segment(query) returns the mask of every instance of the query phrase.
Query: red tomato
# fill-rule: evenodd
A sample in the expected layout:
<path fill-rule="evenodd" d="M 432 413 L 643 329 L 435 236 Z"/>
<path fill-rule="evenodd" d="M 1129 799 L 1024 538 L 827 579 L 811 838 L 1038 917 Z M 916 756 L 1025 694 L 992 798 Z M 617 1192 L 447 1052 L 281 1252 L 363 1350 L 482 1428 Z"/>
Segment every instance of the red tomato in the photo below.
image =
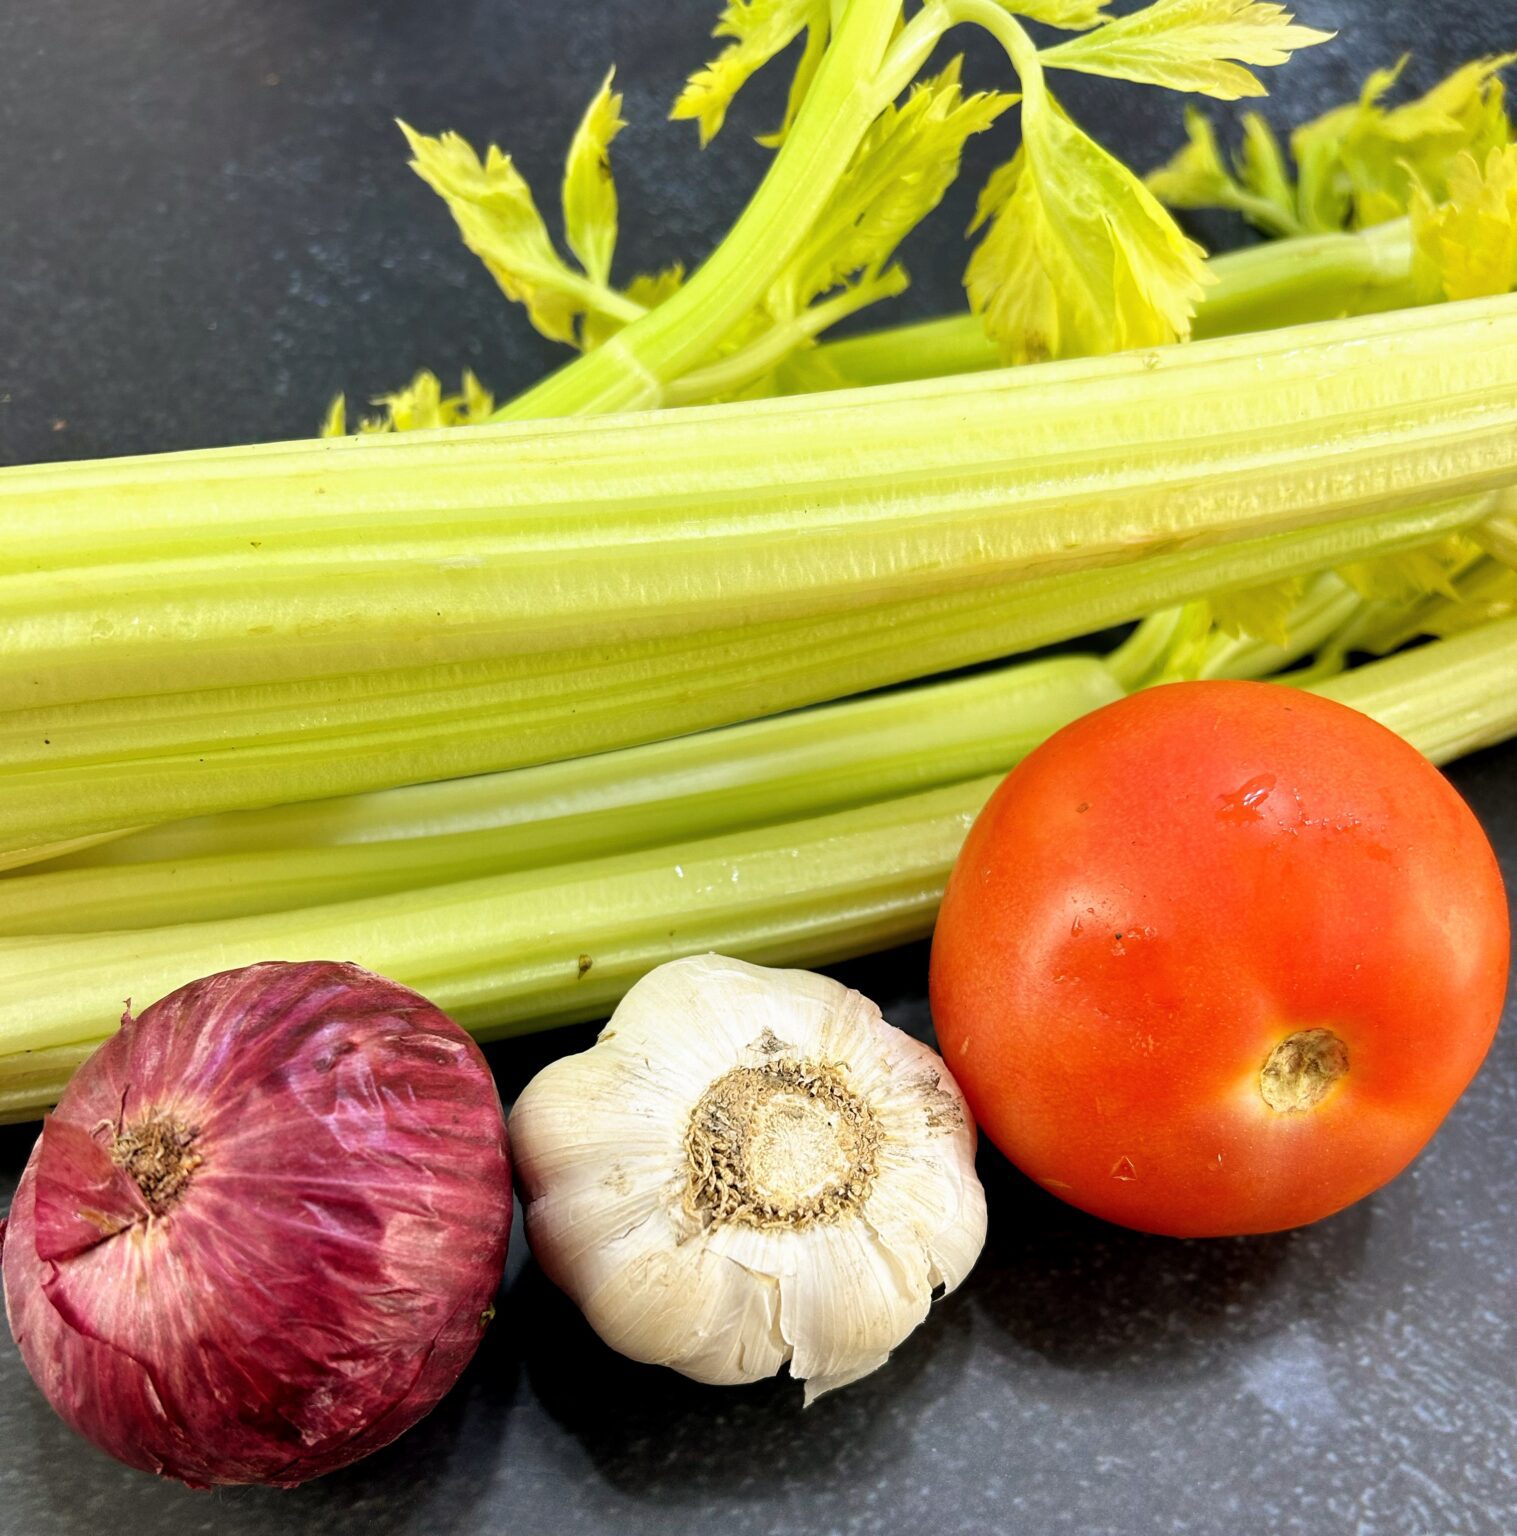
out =
<path fill-rule="evenodd" d="M 1507 907 L 1496 858 L 1475 817 L 1442 775 L 1400 738 L 1356 710 L 1275 684 L 1196 681 L 1147 690 L 1074 721 L 1033 752 L 998 789 L 973 826 L 949 881 L 932 948 L 931 1001 L 941 1050 L 987 1135 L 1028 1175 L 1076 1206 L 1126 1226 L 1184 1237 L 1270 1231 L 1317 1220 L 1363 1197 L 1397 1174 L 1429 1139 L 1482 1062 L 1503 1008 L 1509 949 Z"/>

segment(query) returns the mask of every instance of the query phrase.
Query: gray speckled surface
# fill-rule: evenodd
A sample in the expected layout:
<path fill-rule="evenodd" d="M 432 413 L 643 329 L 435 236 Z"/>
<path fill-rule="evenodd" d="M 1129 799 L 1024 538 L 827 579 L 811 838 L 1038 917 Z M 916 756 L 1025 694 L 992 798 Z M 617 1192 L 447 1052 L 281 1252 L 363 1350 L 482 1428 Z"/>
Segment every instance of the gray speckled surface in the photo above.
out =
<path fill-rule="evenodd" d="M 721 1393 L 610 1356 L 514 1246 L 500 1317 L 467 1378 L 431 1419 L 370 1462 L 289 1495 L 250 1490 L 194 1495 L 120 1468 L 72 1438 L 32 1389 L 11 1346 L 0 1346 L 0 1531 L 39 1536 L 107 1527 L 192 1533 L 470 1533 L 490 1531 L 975 1532 L 1364 1536 L 1507 1536 L 1517 1529 L 1517 1137 L 1517 1022 L 1510 1016 L 1485 1069 L 1427 1154 L 1396 1184 L 1342 1216 L 1296 1234 L 1183 1244 L 1116 1231 L 1063 1208 L 985 1152 L 993 1231 L 983 1263 L 882 1373 L 805 1411 L 789 1383 Z M 449 376 L 468 363 L 504 393 L 554 359 L 463 251 L 435 199 L 406 172 L 391 116 L 505 141 L 542 188 L 606 62 L 618 60 L 632 124 L 617 146 L 629 268 L 704 251 L 738 206 L 763 160 L 740 130 L 772 115 L 773 91 L 700 159 L 688 127 L 660 121 L 680 75 L 704 56 L 708 0 L 655 7 L 622 0 L 464 0 L 449 6 L 340 0 L 7 0 L 0 26 L 0 463 L 145 450 L 307 433 L 334 388 L 366 395 L 426 364 Z M 1351 90 L 1365 69 L 1414 46 L 1416 80 L 1517 36 L 1509 0 L 1299 0 L 1305 20 L 1344 28 L 1351 41 L 1304 56 L 1281 77 L 1269 110 L 1284 124 Z M 1078 112 L 1120 146 L 1173 144 L 1178 100 L 1090 81 L 1069 92 Z M 1452 769 L 1517 879 L 1517 749 L 1507 746 Z M 952 303 L 972 178 L 908 254 L 918 282 L 904 307 L 927 313 Z M 926 1031 L 923 947 L 842 968 L 898 1022 Z M 508 1095 L 550 1051 L 582 1047 L 587 1030 L 492 1052 Z M 0 1130 L 0 1197 L 8 1197 L 33 1133 Z M 983 173 L 1005 145 L 980 145 L 972 162 Z M 992 61 L 971 49 L 970 72 L 989 78 Z"/>

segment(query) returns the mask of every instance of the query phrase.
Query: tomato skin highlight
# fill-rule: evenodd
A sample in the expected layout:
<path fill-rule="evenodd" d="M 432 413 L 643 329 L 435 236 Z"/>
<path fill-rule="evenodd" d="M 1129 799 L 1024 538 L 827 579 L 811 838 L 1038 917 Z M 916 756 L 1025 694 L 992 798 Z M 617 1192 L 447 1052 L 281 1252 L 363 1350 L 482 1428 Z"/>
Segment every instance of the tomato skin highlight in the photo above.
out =
<path fill-rule="evenodd" d="M 1348 706 L 1273 684 L 1217 681 L 1165 684 L 1104 707 L 1062 729 L 1027 757 L 997 790 L 972 827 L 949 880 L 932 944 L 930 995 L 939 1044 L 982 1129 L 1029 1176 L 1073 1205 L 1119 1224 L 1178 1237 L 1275 1231 L 1315 1221 L 1360 1199 L 1399 1173 L 1430 1138 L 1483 1061 L 1502 1013 L 1509 957 L 1508 909 L 1496 857 L 1476 818 L 1446 779 L 1401 738 Z M 1272 1108 L 1260 1075 L 1281 1040 L 1308 1031 L 1331 1031 L 1348 1065 L 1312 1108 Z"/>

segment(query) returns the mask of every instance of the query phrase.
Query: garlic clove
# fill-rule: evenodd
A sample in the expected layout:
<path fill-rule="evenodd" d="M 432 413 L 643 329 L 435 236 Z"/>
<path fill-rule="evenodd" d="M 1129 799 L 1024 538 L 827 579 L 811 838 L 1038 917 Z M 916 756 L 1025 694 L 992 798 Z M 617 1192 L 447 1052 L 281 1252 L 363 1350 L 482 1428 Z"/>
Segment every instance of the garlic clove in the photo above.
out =
<path fill-rule="evenodd" d="M 539 1199 L 534 1218 L 534 1254 L 548 1278 L 578 1299 L 596 1294 L 604 1285 L 620 1283 L 624 1271 L 643 1262 L 647 1252 L 666 1252 L 674 1240 L 667 1207 L 679 1194 L 664 1187 L 671 1182 L 668 1170 L 677 1148 L 659 1163 L 627 1156 L 623 1148 L 598 1136 L 573 1162 L 542 1157 L 529 1169 L 519 1169 L 524 1188 L 551 1190 Z M 528 1111 L 519 1122 L 524 1139 L 535 1148 L 550 1145 L 544 1123 L 558 1118 L 537 1113 L 549 1095 L 540 1093 L 518 1103 Z"/>
<path fill-rule="evenodd" d="M 610 1052 L 586 1052 L 566 1060 L 575 1064 L 562 1072 L 564 1060 L 544 1069 L 521 1096 L 513 1113 L 533 1149 L 531 1171 L 522 1176 L 559 1194 L 587 1185 L 608 1189 L 639 1188 L 674 1166 L 681 1154 L 683 1127 L 692 1089 L 671 1093 L 665 1080 L 648 1072 L 639 1056 Z M 566 1092 L 549 1091 L 561 1080 Z"/>
<path fill-rule="evenodd" d="M 953 1153 L 953 1143 L 917 1145 L 889 1142 L 881 1157 L 882 1172 L 868 1205 L 867 1219 L 883 1243 L 903 1255 L 926 1254 L 930 1287 L 953 1291 L 969 1273 L 982 1250 L 987 1226 L 985 1195 L 972 1163 Z"/>
<path fill-rule="evenodd" d="M 584 1308 L 588 1320 L 607 1344 L 632 1358 L 658 1364 L 676 1364 L 681 1373 L 709 1385 L 749 1383 L 774 1376 L 791 1354 L 778 1325 L 779 1288 L 771 1278 L 746 1270 L 697 1243 L 673 1250 L 654 1250 L 619 1276 L 613 1289 L 587 1297 Z"/>
<path fill-rule="evenodd" d="M 956 1289 L 972 1268 L 982 1249 L 986 1230 L 986 1211 L 983 1191 L 977 1180 L 955 1179 L 949 1170 L 931 1168 L 925 1160 L 880 1177 L 870 1201 L 867 1219 L 878 1243 L 896 1257 L 914 1287 L 921 1285 L 927 1296 Z"/>
<path fill-rule="evenodd" d="M 931 1287 L 904 1276 L 892 1256 L 866 1233 L 853 1227 L 818 1227 L 802 1234 L 801 1253 L 792 1273 L 781 1282 L 781 1327 L 793 1349 L 792 1372 L 806 1383 L 806 1403 L 883 1365 L 891 1350 L 925 1318 L 930 1301 Z"/>
<path fill-rule="evenodd" d="M 733 1383 L 762 1380 L 786 1364 L 807 1383 L 807 1400 L 874 1370 L 925 1316 L 936 1291 L 958 1285 L 984 1244 L 986 1206 L 973 1166 L 975 1134 L 962 1099 L 936 1054 L 885 1022 L 873 1003 L 828 978 L 705 955 L 660 966 L 632 988 L 591 1051 L 550 1064 L 523 1092 L 511 1117 L 511 1134 L 525 1191 L 528 1238 L 545 1273 L 573 1297 L 603 1340 L 634 1359 L 667 1364 L 702 1382 Z"/>

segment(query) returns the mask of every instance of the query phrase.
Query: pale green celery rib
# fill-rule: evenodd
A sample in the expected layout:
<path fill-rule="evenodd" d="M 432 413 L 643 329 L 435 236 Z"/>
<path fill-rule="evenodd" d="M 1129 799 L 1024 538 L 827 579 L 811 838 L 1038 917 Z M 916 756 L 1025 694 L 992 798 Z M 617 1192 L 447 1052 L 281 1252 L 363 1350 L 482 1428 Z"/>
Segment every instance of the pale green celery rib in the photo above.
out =
<path fill-rule="evenodd" d="M 1412 280 L 1413 241 L 1405 219 L 1357 233 L 1319 235 L 1271 241 L 1211 258 L 1206 265 L 1215 279 L 1196 309 L 1192 334 L 1197 340 L 1416 306 L 1433 301 Z M 807 388 L 817 388 L 816 379 L 835 378 L 839 387 L 859 387 L 987 371 L 1002 365 L 997 343 L 987 335 L 979 316 L 965 312 L 825 342 L 805 356 L 823 366 L 806 370 Z"/>
<path fill-rule="evenodd" d="M 515 663 L 207 694 L 190 693 L 26 712 L 1 721 L 0 849 L 246 807 L 267 806 L 571 758 L 788 709 L 1082 635 L 1176 602 L 1418 544 L 1487 515 L 1490 496 L 1369 516 L 1225 545 L 1180 548 L 1130 565 L 1027 581 L 1007 591 L 970 591 L 797 625 L 779 624 L 615 656 L 530 657 Z"/>
<path fill-rule="evenodd" d="M 127 991 L 140 1001 L 160 996 L 192 977 L 259 960 L 348 957 L 418 989 L 470 1029 L 486 1037 L 602 1014 L 638 976 L 667 958 L 719 948 L 762 962 L 816 964 L 919 937 L 929 931 L 943 882 L 972 816 L 998 780 L 992 777 L 816 818 L 542 871 L 532 871 L 318 908 L 156 930 L 78 938 L 0 940 L 0 1111 L 13 1115 L 50 1103 L 62 1081 L 43 1077 L 29 1053 L 50 1052 L 52 1067 L 76 1059 L 113 1029 Z"/>
<path fill-rule="evenodd" d="M 1059 726 L 1122 695 L 1096 656 L 1066 656 L 597 756 L 507 773 L 172 824 L 78 855 L 73 864 L 0 879 L 0 936 L 135 929 L 332 903 L 380 893 L 598 857 L 866 803 L 1005 770 Z"/>
<path fill-rule="evenodd" d="M 648 968 L 679 955 L 715 949 L 764 963 L 818 965 L 925 935 L 964 833 L 999 779 L 994 776 L 821 816 L 597 861 L 310 909 L 140 932 L 0 940 L 0 1117 L 22 1119 L 54 1103 L 70 1072 L 113 1028 L 124 996 L 156 998 L 195 977 L 267 958 L 349 958 L 419 989 L 483 1039 L 599 1016 Z M 1517 732 L 1517 620 L 1510 620 L 1355 670 L 1318 690 L 1375 715 L 1438 760 Z"/>
<path fill-rule="evenodd" d="M 1493 621 L 1453 638 L 1435 641 L 1352 669 L 1313 686 L 1310 690 L 1360 709 L 1403 736 L 1433 761 L 1440 764 L 1517 734 L 1517 617 Z"/>
<path fill-rule="evenodd" d="M 1250 537 L 1497 486 L 1517 475 L 1517 299 L 1505 297 L 1136 353 L 860 391 L 606 418 L 312 442 L 262 454 L 209 452 L 50 471 L 0 471 L 1 709 L 33 707 L 197 689 L 553 652 L 594 638 L 609 645 L 841 612 L 1120 563 L 1184 545 Z"/>

